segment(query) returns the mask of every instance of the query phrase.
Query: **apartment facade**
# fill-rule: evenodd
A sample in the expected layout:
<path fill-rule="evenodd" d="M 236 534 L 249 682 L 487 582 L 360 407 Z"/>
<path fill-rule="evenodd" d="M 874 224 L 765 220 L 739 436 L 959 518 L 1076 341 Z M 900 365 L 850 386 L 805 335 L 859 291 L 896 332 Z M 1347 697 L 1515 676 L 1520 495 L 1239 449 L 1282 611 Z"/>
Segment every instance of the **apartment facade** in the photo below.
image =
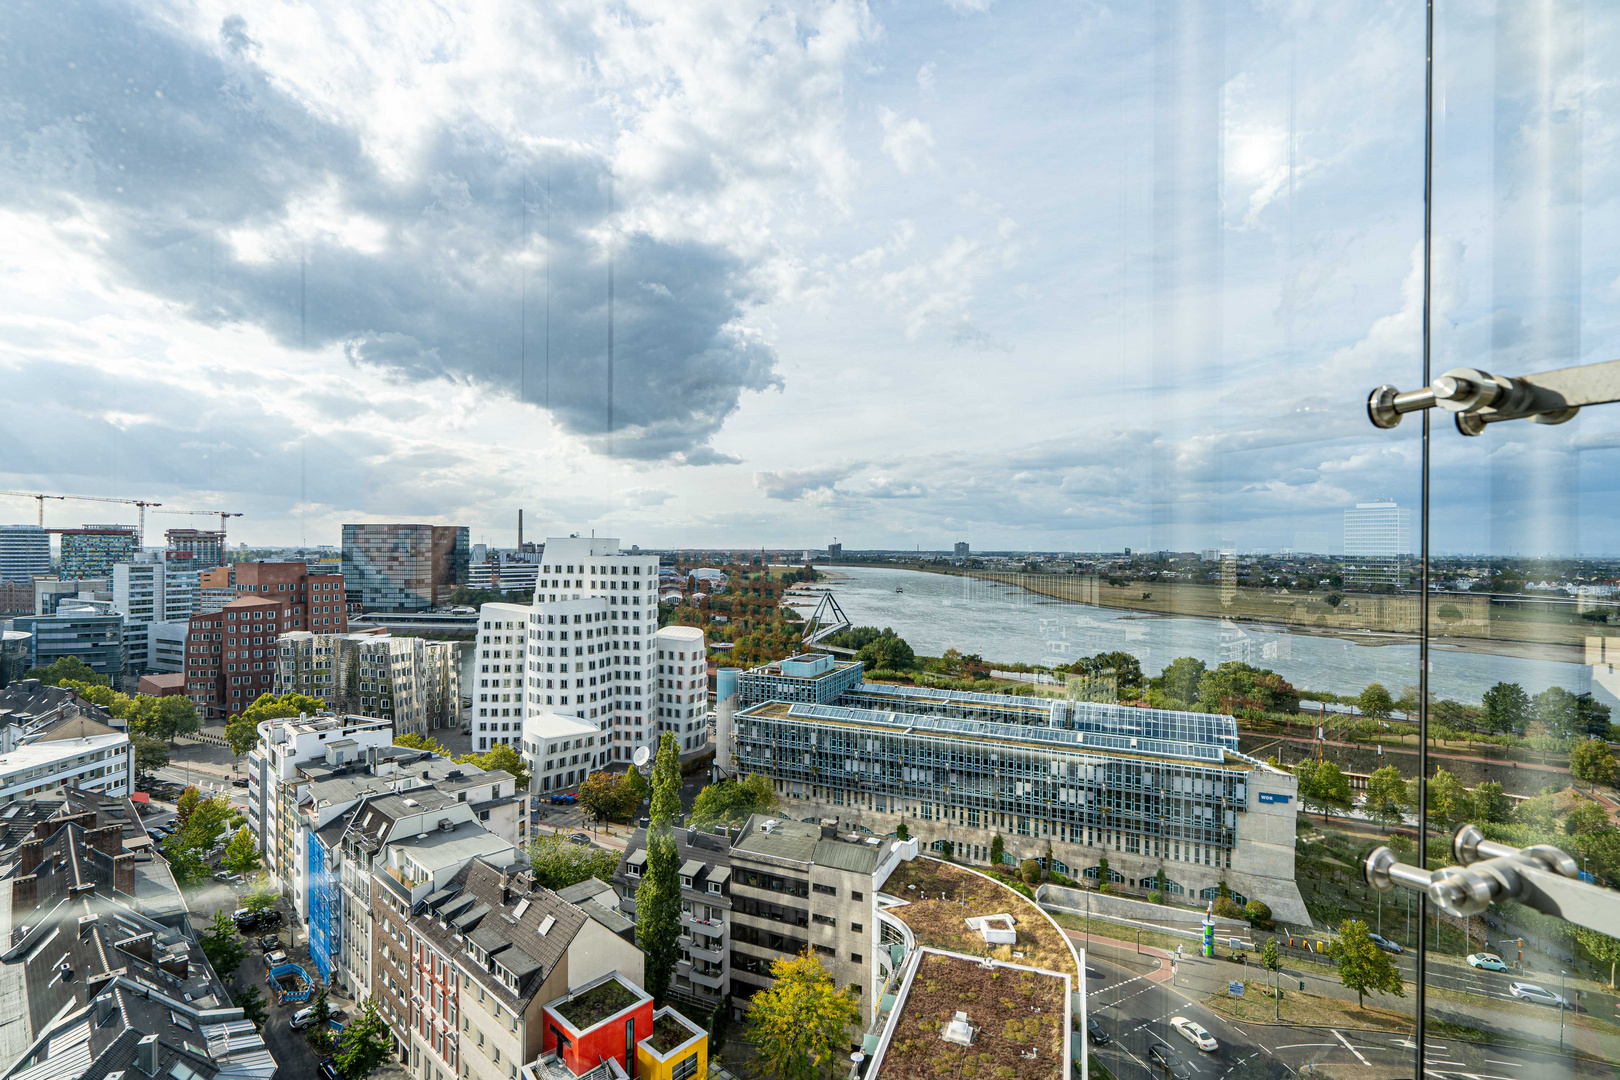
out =
<path fill-rule="evenodd" d="M 37 740 L 6 748 L 0 758 L 0 807 L 33 799 L 64 786 L 76 787 L 90 793 L 126 797 L 134 790 L 134 755 L 128 735 L 91 722 L 85 729 L 89 734 L 69 736 L 65 730 L 61 734 L 47 733 Z"/>
<path fill-rule="evenodd" d="M 188 624 L 186 661 L 187 691 L 201 716 L 210 721 L 229 721 L 263 694 L 273 692 L 277 637 L 291 627 L 287 606 L 273 599 L 243 596 L 230 601 L 217 612 L 192 617 Z"/>
<path fill-rule="evenodd" d="M 135 527 L 119 525 L 86 525 L 81 528 L 62 530 L 60 534 L 61 556 L 60 574 L 64 578 L 108 578 L 118 563 L 131 561 L 140 547 L 140 539 Z"/>
<path fill-rule="evenodd" d="M 704 749 L 708 742 L 707 711 L 707 653 L 702 629 L 685 626 L 667 626 L 657 631 L 654 670 L 655 687 L 654 696 L 657 731 L 675 733 L 681 755 L 692 755 Z"/>
<path fill-rule="evenodd" d="M 392 746 L 392 727 L 386 720 L 354 716 L 327 715 L 265 721 L 258 726 L 260 743 L 245 756 L 249 783 L 247 818 L 274 887 L 293 896 L 308 889 L 298 883 L 303 872 L 297 864 L 300 795 L 311 779 L 300 767 L 328 760 L 327 744 L 345 744 L 339 764 L 365 760 L 369 751 Z"/>
<path fill-rule="evenodd" d="M 470 533 L 466 527 L 419 524 L 345 524 L 342 529 L 342 568 L 351 599 L 365 610 L 396 611 L 423 611 L 445 603 L 454 587 L 468 583 L 470 556 Z"/>
<path fill-rule="evenodd" d="M 460 680 L 459 645 L 448 642 L 431 642 L 417 637 L 394 637 L 383 631 L 329 634 L 295 630 L 279 637 L 275 693 L 296 692 L 320 699 L 331 709 L 360 711 L 394 721 L 396 735 L 410 733 L 427 734 L 460 724 Z"/>
<path fill-rule="evenodd" d="M 50 576 L 51 562 L 49 533 L 38 525 L 0 525 L 0 583 L 28 583 L 36 576 Z"/>
<path fill-rule="evenodd" d="M 407 879 L 384 873 L 374 875 L 374 924 L 378 933 L 373 984 L 380 1013 L 389 1023 L 402 1064 L 420 1080 L 515 1080 L 526 1066 L 544 1057 L 547 1034 L 546 1008 L 612 977 L 638 988 L 643 976 L 643 956 L 610 912 L 593 915 L 594 903 L 573 904 L 537 884 L 528 872 L 475 857 L 446 882 L 419 896 Z"/>
<path fill-rule="evenodd" d="M 709 833 L 693 828 L 675 829 L 681 891 L 680 953 L 673 981 L 674 994 L 709 1013 L 732 989 L 733 930 L 731 888 L 731 837 L 736 831 L 721 826 Z M 636 913 L 636 894 L 646 873 L 647 853 L 646 829 L 638 829 L 630 838 L 612 880 L 622 911 L 633 921 Z"/>

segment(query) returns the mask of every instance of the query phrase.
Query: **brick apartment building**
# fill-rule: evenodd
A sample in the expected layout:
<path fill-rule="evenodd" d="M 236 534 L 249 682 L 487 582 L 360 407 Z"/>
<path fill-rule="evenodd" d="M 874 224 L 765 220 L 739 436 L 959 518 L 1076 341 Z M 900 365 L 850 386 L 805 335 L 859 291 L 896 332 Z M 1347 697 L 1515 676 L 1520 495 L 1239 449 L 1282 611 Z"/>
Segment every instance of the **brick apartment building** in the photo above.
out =
<path fill-rule="evenodd" d="M 205 589 L 231 586 L 237 595 L 218 610 L 191 617 L 186 646 L 186 689 L 205 721 L 229 721 L 262 694 L 273 693 L 277 637 L 287 631 L 310 630 L 319 633 L 346 633 L 347 617 L 342 574 L 310 574 L 303 562 L 267 563 L 240 563 L 203 572 L 201 585 Z"/>

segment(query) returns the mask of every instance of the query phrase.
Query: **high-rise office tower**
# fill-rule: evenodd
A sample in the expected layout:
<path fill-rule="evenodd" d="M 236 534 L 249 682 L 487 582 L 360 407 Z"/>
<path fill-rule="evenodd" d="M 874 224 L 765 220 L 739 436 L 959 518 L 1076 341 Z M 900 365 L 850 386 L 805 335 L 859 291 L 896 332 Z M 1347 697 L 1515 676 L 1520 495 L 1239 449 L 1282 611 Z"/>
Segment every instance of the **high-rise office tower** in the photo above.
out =
<path fill-rule="evenodd" d="M 135 526 L 113 525 L 86 525 L 79 529 L 70 529 L 61 531 L 61 577 L 65 579 L 84 578 L 110 578 L 115 564 L 131 561 L 140 545 Z"/>
<path fill-rule="evenodd" d="M 30 582 L 35 575 L 44 576 L 50 574 L 50 555 L 49 534 L 41 527 L 34 525 L 0 525 L 0 582 Z"/>
<path fill-rule="evenodd" d="M 167 530 L 165 534 L 168 550 L 172 556 L 189 556 L 190 567 L 199 570 L 222 566 L 224 562 L 225 534 L 218 531 L 177 528 Z"/>
<path fill-rule="evenodd" d="M 468 582 L 471 544 L 468 527 L 415 524 L 345 524 L 342 531 L 343 576 L 352 599 L 366 610 L 399 611 L 426 610 L 448 601 L 451 590 Z"/>
<path fill-rule="evenodd" d="M 163 624 L 178 624 L 172 634 L 157 633 L 164 640 L 185 637 L 185 625 L 198 610 L 198 573 L 188 559 L 172 560 L 172 553 L 161 549 L 148 549 L 137 553 L 132 561 L 114 565 L 112 577 L 113 610 L 123 615 L 127 670 L 135 675 L 154 671 L 181 671 L 184 665 L 179 656 L 168 657 L 162 662 L 155 662 L 152 626 Z"/>
<path fill-rule="evenodd" d="M 1404 585 L 1406 560 L 1410 550 L 1410 511 L 1391 501 L 1357 503 L 1356 508 L 1344 510 L 1344 579 L 1347 586 L 1367 588 L 1382 585 L 1398 587 Z"/>

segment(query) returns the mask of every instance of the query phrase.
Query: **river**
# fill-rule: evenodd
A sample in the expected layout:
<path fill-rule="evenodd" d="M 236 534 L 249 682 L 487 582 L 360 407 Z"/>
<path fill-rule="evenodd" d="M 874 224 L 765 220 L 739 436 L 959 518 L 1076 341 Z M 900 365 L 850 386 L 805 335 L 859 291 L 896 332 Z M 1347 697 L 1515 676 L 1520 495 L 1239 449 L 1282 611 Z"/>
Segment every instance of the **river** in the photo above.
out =
<path fill-rule="evenodd" d="M 1239 660 L 1276 671 L 1300 688 L 1353 695 L 1375 680 L 1399 697 L 1402 687 L 1418 682 L 1417 643 L 1360 644 L 1347 640 L 1192 617 L 1166 617 L 1050 600 L 1017 587 L 972 578 L 884 568 L 838 567 L 849 580 L 832 583 L 837 600 L 853 624 L 892 628 L 920 654 L 939 655 L 950 648 L 1002 662 L 1054 665 L 1099 652 L 1124 651 L 1138 657 L 1145 673 L 1156 674 L 1178 656 L 1193 656 L 1212 666 L 1226 660 Z M 1444 644 L 1434 644 L 1431 656 L 1431 689 L 1441 697 L 1477 704 L 1485 690 L 1497 682 L 1517 682 L 1531 695 L 1556 684 L 1576 693 L 1592 692 L 1597 699 L 1616 707 L 1620 700 L 1593 679 L 1590 666 L 1462 651 Z"/>

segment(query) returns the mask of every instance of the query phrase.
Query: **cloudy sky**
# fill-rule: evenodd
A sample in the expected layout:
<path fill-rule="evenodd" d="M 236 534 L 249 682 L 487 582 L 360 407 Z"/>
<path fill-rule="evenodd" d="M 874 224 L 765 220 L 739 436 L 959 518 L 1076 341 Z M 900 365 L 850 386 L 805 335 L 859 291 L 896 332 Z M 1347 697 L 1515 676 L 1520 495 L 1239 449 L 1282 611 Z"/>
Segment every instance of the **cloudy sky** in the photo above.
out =
<path fill-rule="evenodd" d="M 520 506 L 532 535 L 594 529 L 647 545 L 819 545 L 1072 549 L 1211 547 L 1337 549 L 1344 507 L 1379 497 L 1417 500 L 1417 424 L 1374 432 L 1361 407 L 1371 386 L 1420 382 L 1423 47 L 1419 6 L 1361 0 L 1018 4 L 997 0 L 718 0 L 516 3 L 17 2 L 0 10 L 0 488 L 160 499 L 167 507 L 242 510 L 232 536 L 258 543 L 335 543 L 346 520 L 419 520 L 470 525 L 475 540 L 511 544 Z M 1617 15 L 1556 1 L 1535 17 L 1487 4 L 1444 4 L 1438 63 L 1434 362 L 1514 372 L 1620 357 Z M 1591 410 L 1565 426 L 1505 425 L 1474 441 L 1437 426 L 1435 538 L 1442 551 L 1615 553 L 1620 416 Z M 48 525 L 134 518 L 120 508 L 51 503 Z M 33 500 L 0 498 L 0 520 L 32 521 Z M 207 518 L 155 517 L 148 534 Z"/>

